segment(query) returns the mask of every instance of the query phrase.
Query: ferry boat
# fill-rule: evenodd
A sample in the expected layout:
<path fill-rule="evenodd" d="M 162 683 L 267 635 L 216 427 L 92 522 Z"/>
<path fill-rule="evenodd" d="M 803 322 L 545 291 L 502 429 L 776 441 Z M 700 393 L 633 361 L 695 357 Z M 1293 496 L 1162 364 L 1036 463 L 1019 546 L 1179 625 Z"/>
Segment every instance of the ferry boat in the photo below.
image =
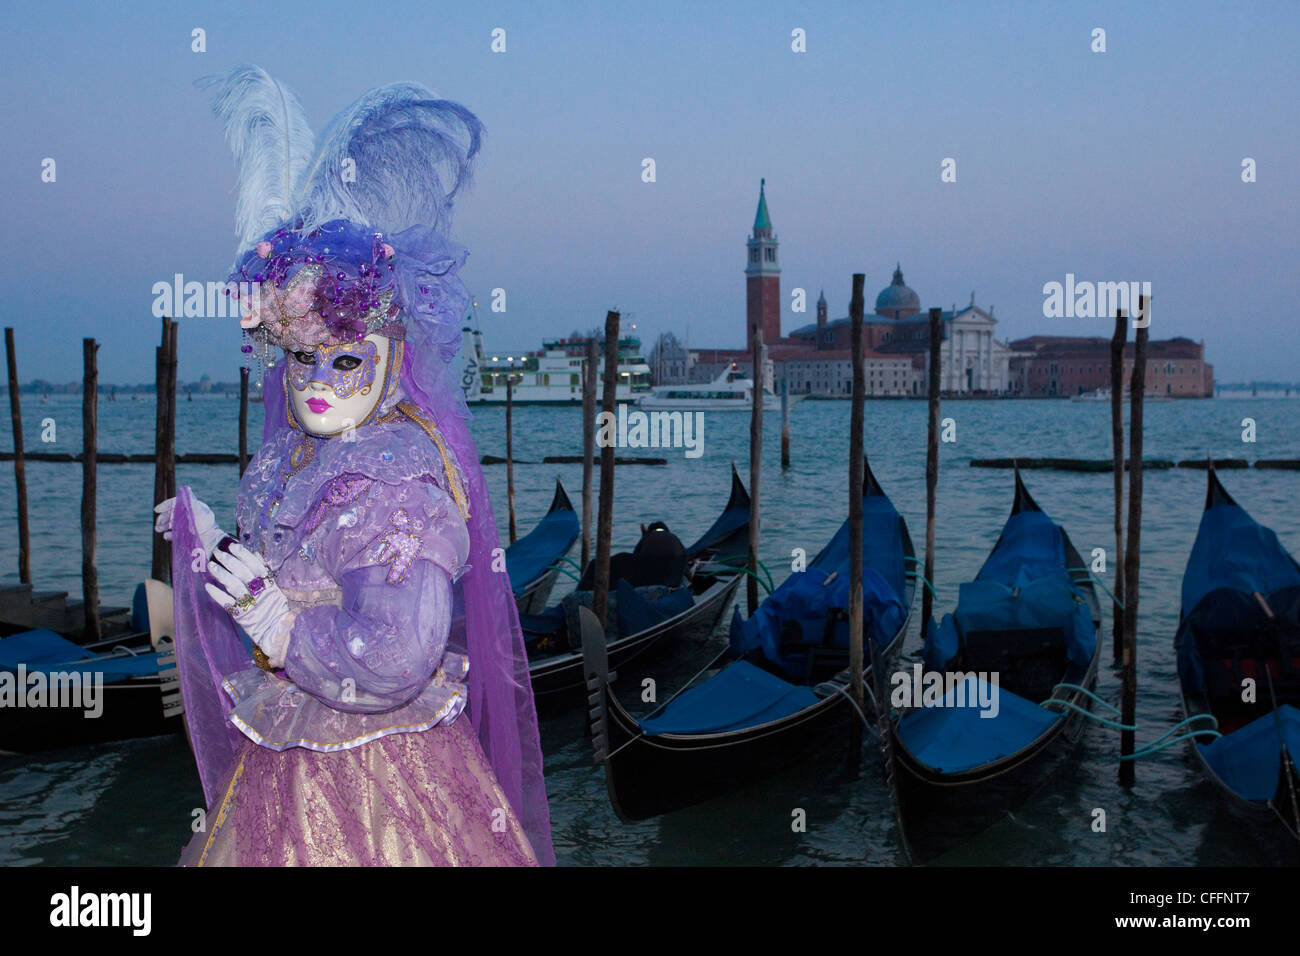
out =
<path fill-rule="evenodd" d="M 1072 396 L 1070 400 L 1074 402 L 1102 402 L 1109 403 L 1111 399 L 1111 390 L 1107 388 L 1100 388 L 1090 392 L 1082 393 Z M 1173 401 L 1172 397 L 1158 392 L 1147 392 L 1144 396 L 1144 403 Z M 1122 400 L 1127 403 L 1130 398 L 1130 392 L 1126 389 L 1123 394 Z"/>
<path fill-rule="evenodd" d="M 656 386 L 636 399 L 638 407 L 657 409 L 706 410 L 731 410 L 744 411 L 752 409 L 753 380 L 733 363 L 709 383 L 694 385 L 674 385 Z M 770 389 L 764 388 L 763 405 L 765 411 L 780 411 L 781 399 Z M 789 402 L 793 404 L 805 396 L 789 395 Z"/>
<path fill-rule="evenodd" d="M 484 349 L 482 332 L 467 326 L 462 329 L 464 361 L 461 377 L 461 385 L 468 403 L 506 403 L 507 379 L 514 379 L 513 402 L 517 404 L 582 404 L 582 369 L 588 341 L 584 336 L 544 341 L 540 351 L 488 355 Z M 616 401 L 631 402 L 650 389 L 650 368 L 641 355 L 641 341 L 634 337 L 621 337 L 618 342 L 619 380 L 616 391 Z M 603 347 L 598 369 L 597 401 L 603 393 Z"/>

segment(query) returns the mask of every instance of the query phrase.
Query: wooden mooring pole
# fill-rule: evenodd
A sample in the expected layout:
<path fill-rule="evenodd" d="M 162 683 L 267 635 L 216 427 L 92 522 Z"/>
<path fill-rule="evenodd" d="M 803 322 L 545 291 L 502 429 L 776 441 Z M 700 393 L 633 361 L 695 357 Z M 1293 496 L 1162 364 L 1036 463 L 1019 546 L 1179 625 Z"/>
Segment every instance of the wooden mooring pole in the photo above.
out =
<path fill-rule="evenodd" d="M 18 559 L 19 581 L 24 584 L 31 584 L 30 561 L 30 543 L 28 517 L 28 506 L 23 437 L 14 330 L 8 327 L 4 331 L 8 374 L 8 387 L 11 412 L 11 423 L 13 439 L 19 548 Z"/>
<path fill-rule="evenodd" d="M 863 607 L 862 583 L 863 573 L 863 520 L 862 503 L 864 479 L 864 416 L 865 382 L 863 362 L 864 274 L 853 274 L 850 310 L 852 370 L 848 497 L 850 569 L 849 582 L 849 620 L 851 689 L 859 712 L 865 713 Z M 858 720 L 850 720 L 849 766 L 856 770 L 860 762 L 863 733 L 863 724 Z"/>
<path fill-rule="evenodd" d="M 1127 321 L 1125 310 L 1117 310 L 1115 330 L 1111 342 L 1111 422 L 1113 453 L 1114 521 L 1115 552 L 1114 557 L 1115 577 L 1112 614 L 1113 665 L 1121 665 L 1124 640 L 1124 539 L 1123 510 L 1124 442 L 1122 401 L 1123 397 L 1123 370 L 1127 331 Z"/>
<path fill-rule="evenodd" d="M 751 509 L 749 527 L 747 570 L 747 613 L 750 617 L 755 613 L 759 604 L 758 587 L 758 571 L 760 531 L 760 494 L 763 408 L 763 339 L 761 325 L 756 321 L 750 325 L 750 343 L 752 372 L 750 444 L 750 487 Z"/>
<path fill-rule="evenodd" d="M 583 425 L 584 431 L 583 450 L 581 571 L 585 571 L 591 556 L 593 476 L 596 409 L 597 372 L 599 365 L 598 345 L 595 336 L 587 340 L 586 355 L 583 366 Z"/>
<path fill-rule="evenodd" d="M 1140 297 L 1138 314 L 1143 319 L 1135 333 L 1135 354 L 1130 389 L 1130 410 L 1129 495 L 1125 562 L 1124 639 L 1122 659 L 1122 686 L 1121 719 L 1125 725 L 1133 726 L 1135 719 L 1137 680 L 1136 660 L 1137 654 L 1141 519 L 1143 484 L 1143 410 L 1150 301 L 1145 297 Z M 1135 760 L 1121 759 L 1119 775 L 1120 784 L 1131 785 L 1135 776 Z M 1121 733 L 1121 758 L 1130 758 L 1135 749 L 1135 733 L 1124 729 Z"/>
<path fill-rule="evenodd" d="M 929 314 L 928 416 L 926 471 L 926 534 L 921 624 L 923 637 L 927 634 L 933 612 L 933 596 L 935 533 L 938 470 L 939 466 L 938 438 L 940 415 L 940 395 L 942 328 L 942 308 L 931 308 Z"/>
<path fill-rule="evenodd" d="M 781 414 L 782 418 L 781 441 L 781 464 L 783 469 L 788 469 L 790 465 L 790 436 L 789 413 L 789 384 L 788 377 L 783 376 L 781 384 Z"/>
<path fill-rule="evenodd" d="M 508 526 L 509 540 L 512 545 L 517 539 L 513 460 L 512 427 L 513 405 L 513 389 L 515 380 L 513 376 L 508 375 L 506 381 L 506 420 L 505 424 L 506 438 L 507 497 L 508 507 Z"/>
<path fill-rule="evenodd" d="M 97 486 L 96 461 L 97 439 L 97 344 L 93 338 L 84 338 L 83 343 L 83 484 L 81 506 L 82 573 L 84 612 L 83 636 L 86 642 L 96 641 L 102 636 L 99 614 L 99 591 L 96 561 L 97 536 L 96 531 L 96 502 Z"/>
<path fill-rule="evenodd" d="M 154 504 L 175 496 L 175 443 L 176 345 L 176 323 L 165 316 L 162 321 L 161 344 L 156 351 L 156 411 Z M 171 550 L 170 543 L 164 540 L 161 534 L 154 534 L 151 576 L 157 580 L 170 583 Z"/>
<path fill-rule="evenodd" d="M 247 367 L 241 367 L 240 372 L 239 412 L 238 427 L 238 439 L 239 473 L 241 478 L 249 461 L 247 434 L 248 422 L 249 388 L 249 378 L 250 372 Z"/>
<path fill-rule="evenodd" d="M 599 503 L 594 580 L 593 613 L 605 628 L 609 585 L 614 487 L 615 442 L 611 440 L 601 447 Z M 620 314 L 616 311 L 609 311 L 606 316 L 604 370 L 603 411 L 613 418 L 617 414 L 618 348 Z"/>

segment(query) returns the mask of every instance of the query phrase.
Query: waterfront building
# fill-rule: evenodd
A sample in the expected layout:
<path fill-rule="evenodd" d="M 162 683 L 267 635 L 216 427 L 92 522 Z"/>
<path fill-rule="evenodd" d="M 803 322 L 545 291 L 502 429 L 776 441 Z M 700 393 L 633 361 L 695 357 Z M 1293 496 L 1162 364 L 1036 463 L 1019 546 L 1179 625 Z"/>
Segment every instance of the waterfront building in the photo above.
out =
<path fill-rule="evenodd" d="M 1014 393 L 1030 397 L 1072 396 L 1110 388 L 1110 339 L 1102 337 L 1052 336 L 1037 335 L 1017 340 L 1010 344 L 1016 354 L 1010 363 Z M 1213 366 L 1205 362 L 1205 345 L 1184 337 L 1177 337 L 1166 340 L 1150 340 L 1147 345 L 1146 393 L 1178 397 L 1212 397 L 1214 390 Z M 1131 378 L 1135 344 L 1130 340 L 1126 345 L 1123 377 L 1126 384 Z"/>
<path fill-rule="evenodd" d="M 746 317 L 742 341 L 748 341 L 750 326 L 756 322 L 762 331 L 765 350 L 763 382 L 779 393 L 783 380 L 788 380 L 791 394 L 845 398 L 851 394 L 852 366 L 848 316 L 830 320 L 824 291 L 816 304 L 816 321 L 782 337 L 780 327 L 781 301 L 779 243 L 773 228 L 763 180 L 753 227 L 746 241 Z M 899 265 L 891 282 L 876 296 L 874 313 L 864 316 L 864 367 L 868 396 L 918 396 L 926 393 L 929 321 L 917 293 L 906 285 Z M 1005 394 L 1009 389 L 1010 348 L 994 338 L 995 321 L 991 307 L 988 311 L 976 306 L 973 295 L 968 308 L 943 312 L 943 392 L 962 394 Z M 680 349 L 680 354 L 664 366 L 663 382 L 709 382 L 732 364 L 752 375 L 749 349 Z"/>

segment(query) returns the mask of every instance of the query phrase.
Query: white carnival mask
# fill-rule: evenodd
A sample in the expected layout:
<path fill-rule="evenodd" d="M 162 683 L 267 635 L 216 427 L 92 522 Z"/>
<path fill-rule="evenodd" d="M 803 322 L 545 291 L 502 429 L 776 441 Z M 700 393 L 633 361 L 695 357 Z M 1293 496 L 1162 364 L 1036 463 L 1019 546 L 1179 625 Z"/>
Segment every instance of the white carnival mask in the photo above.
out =
<path fill-rule="evenodd" d="M 387 337 L 373 333 L 359 341 L 334 345 L 321 345 L 310 351 L 286 352 L 287 369 L 286 378 L 293 416 L 305 432 L 326 437 L 342 434 L 365 423 L 379 406 L 390 384 L 392 343 Z"/>

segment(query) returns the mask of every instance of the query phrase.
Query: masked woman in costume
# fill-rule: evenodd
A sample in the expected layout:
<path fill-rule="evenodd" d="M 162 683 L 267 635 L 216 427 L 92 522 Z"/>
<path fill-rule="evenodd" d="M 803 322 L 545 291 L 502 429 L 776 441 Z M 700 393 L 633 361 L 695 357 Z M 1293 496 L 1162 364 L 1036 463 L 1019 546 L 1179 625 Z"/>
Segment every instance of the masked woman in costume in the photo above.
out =
<path fill-rule="evenodd" d="M 237 285 L 246 353 L 283 350 L 264 383 L 266 422 L 263 443 L 241 479 L 232 533 L 186 488 L 158 507 L 157 528 L 172 540 L 177 655 L 187 723 L 209 809 L 181 862 L 194 865 L 447 864 L 498 865 L 553 863 L 536 720 L 524 649 L 507 575 L 491 570 L 498 538 L 462 396 L 449 371 L 469 297 L 458 274 L 467 254 L 443 234 L 480 142 L 481 124 L 469 111 L 411 83 L 372 90 L 335 119 L 316 144 L 296 97 L 260 69 L 242 66 L 221 80 L 216 106 L 239 170 Z"/>

